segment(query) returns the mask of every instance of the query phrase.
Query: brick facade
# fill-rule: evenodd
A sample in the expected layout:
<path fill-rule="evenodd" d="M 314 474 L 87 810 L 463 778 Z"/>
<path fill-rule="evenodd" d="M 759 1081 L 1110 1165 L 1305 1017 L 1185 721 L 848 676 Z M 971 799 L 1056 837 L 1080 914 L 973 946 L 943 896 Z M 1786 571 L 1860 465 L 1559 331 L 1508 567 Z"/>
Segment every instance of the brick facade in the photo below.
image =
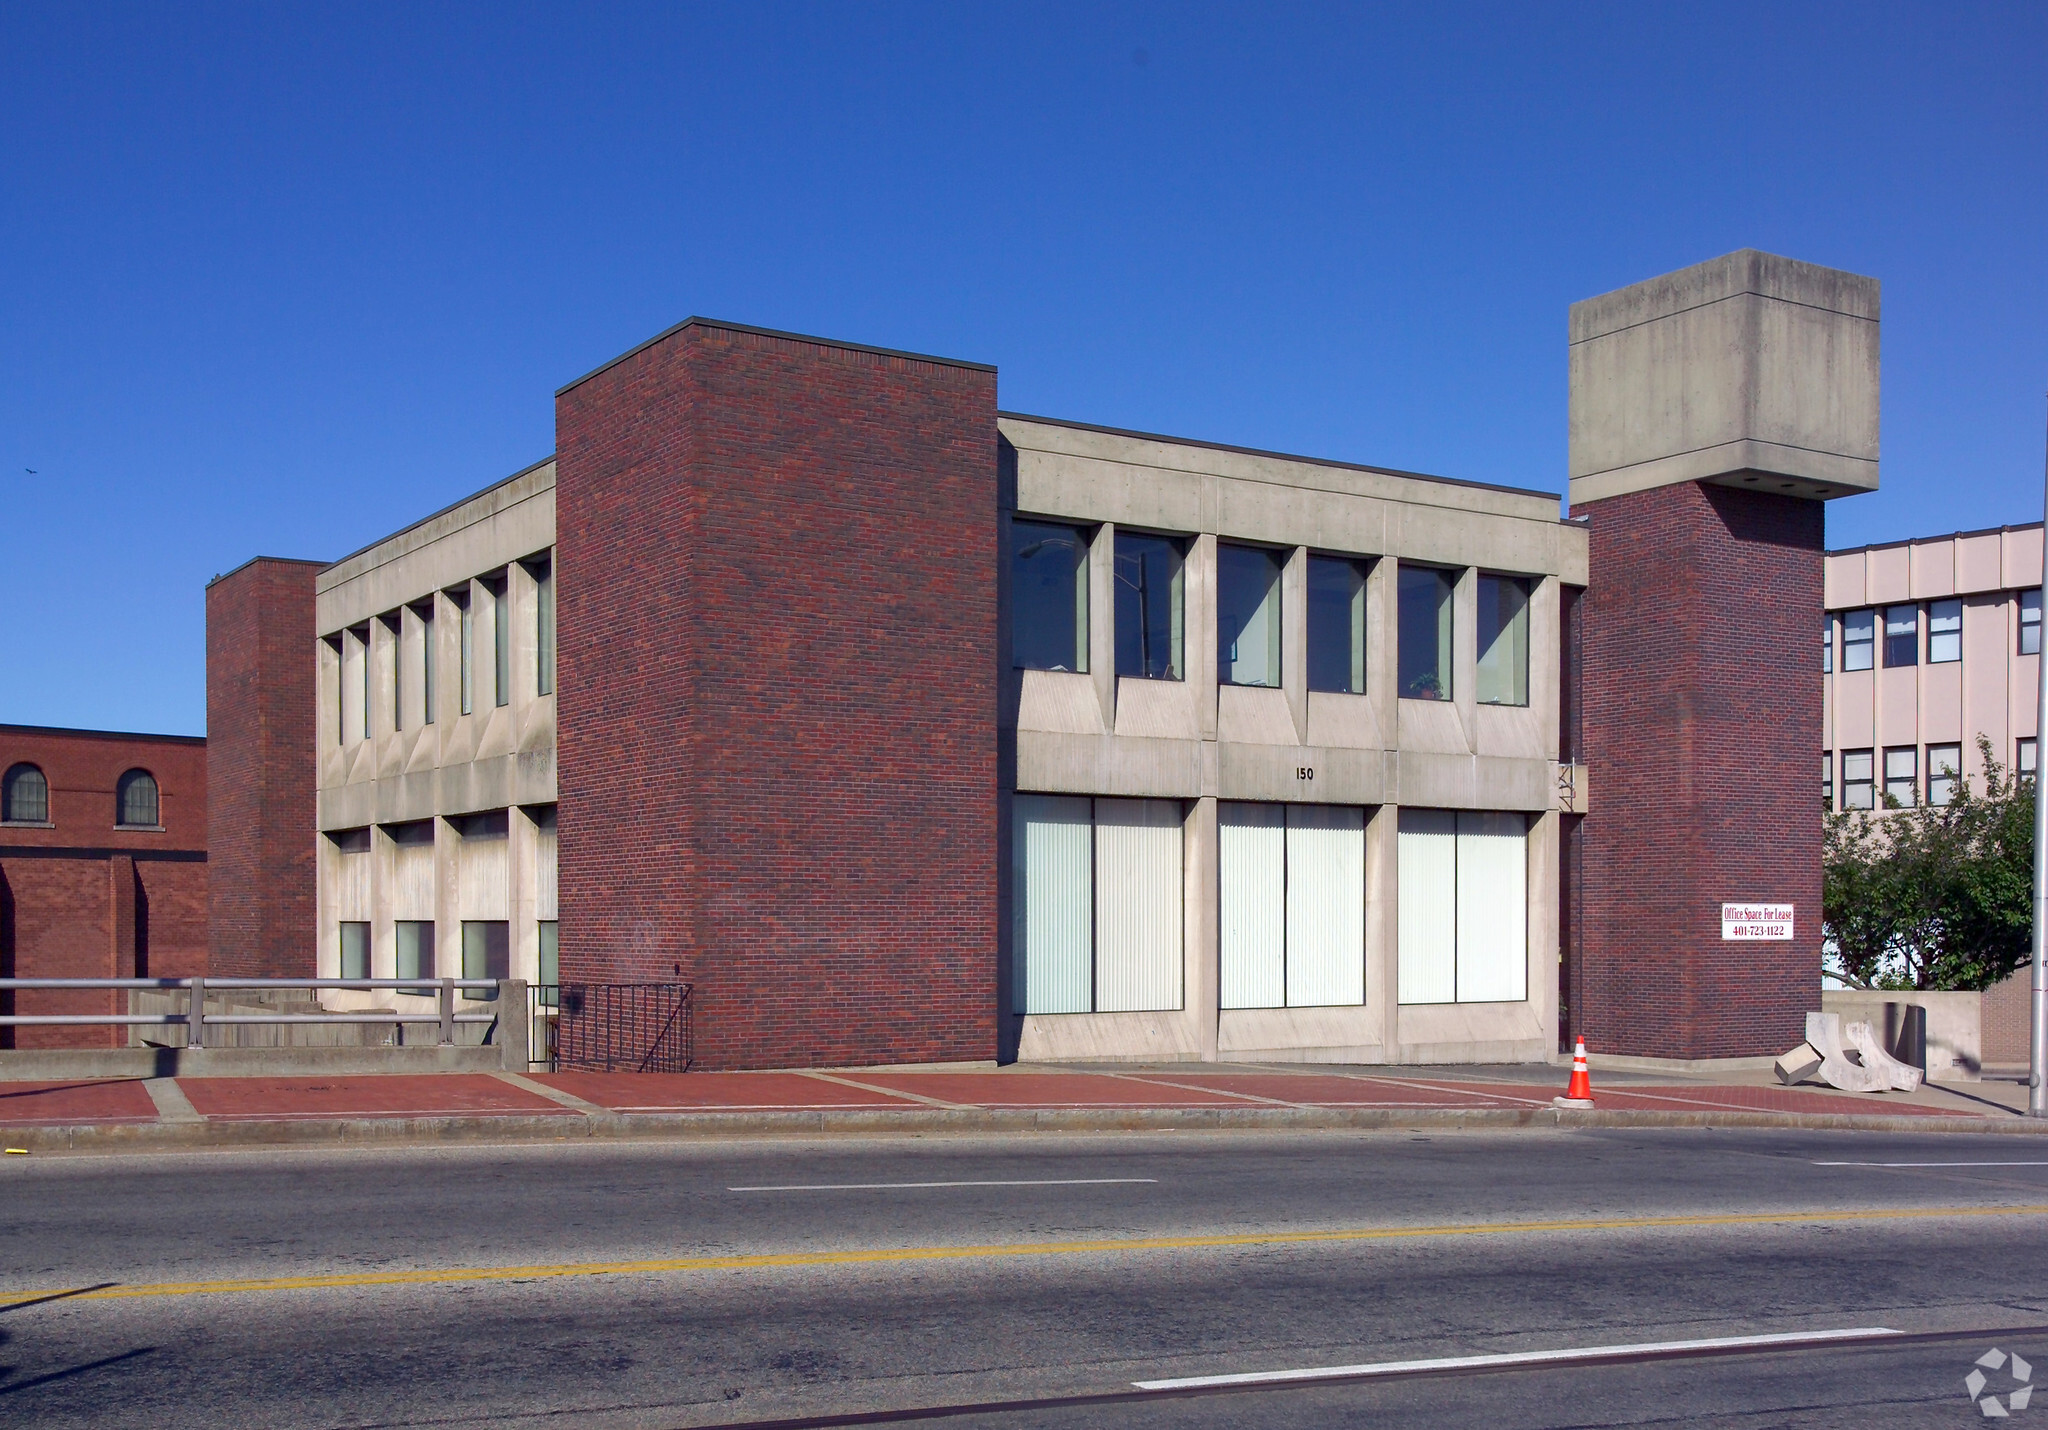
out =
<path fill-rule="evenodd" d="M 692 321 L 557 394 L 561 973 L 565 981 L 687 978 L 695 985 L 697 1065 L 716 1068 L 992 1058 L 996 1047 L 996 382 L 993 370 Z"/>
<path fill-rule="evenodd" d="M 1591 585 L 1584 603 L 1582 718 L 1592 802 L 1581 836 L 1572 1021 L 1595 1052 L 1683 1058 L 1778 1054 L 1801 1038 L 1804 1012 L 1819 1006 L 1822 825 L 1815 807 L 1813 767 L 1821 746 L 1821 692 L 1812 649 L 1822 607 L 1823 506 L 1815 501 L 1689 482 L 1620 496 L 1574 508 L 1589 519 Z M 1785 900 L 1796 905 L 1794 940 L 1735 944 L 1719 938 L 1722 901 Z"/>
<path fill-rule="evenodd" d="M 257 557 L 207 587 L 207 723 L 212 748 L 208 769 L 211 971 L 226 977 L 310 977 L 315 973 L 316 688 L 314 578 L 323 563 Z"/>
<path fill-rule="evenodd" d="M 49 818 L 45 825 L 0 824 L 0 977 L 175 977 L 207 972 L 207 747 L 202 738 L 0 726 L 0 772 L 24 762 L 42 770 L 49 787 Z M 119 1027 L 0 1028 L 0 1045 L 24 1048 L 120 1046 L 127 1036 Z M 160 829 L 122 827 L 117 824 L 117 787 L 123 773 L 146 769 L 158 782 Z M 14 1012 L 56 1014 L 124 1011 L 120 995 L 75 991 L 24 991 L 11 998 Z"/>

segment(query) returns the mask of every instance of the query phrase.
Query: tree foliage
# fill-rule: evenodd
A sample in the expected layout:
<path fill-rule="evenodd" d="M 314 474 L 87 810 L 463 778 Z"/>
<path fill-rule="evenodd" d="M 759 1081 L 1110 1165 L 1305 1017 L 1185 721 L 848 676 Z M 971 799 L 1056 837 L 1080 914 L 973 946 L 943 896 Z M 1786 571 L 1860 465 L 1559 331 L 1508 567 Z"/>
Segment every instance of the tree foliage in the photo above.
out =
<path fill-rule="evenodd" d="M 2011 773 L 1993 757 L 1989 742 L 1979 737 L 1984 773 L 1982 793 L 1958 779 L 1954 799 L 1945 806 L 1902 807 L 1887 794 L 1883 809 L 1831 812 L 1826 816 L 1823 915 L 1827 971 L 1854 988 L 1977 991 L 1999 981 L 2028 961 L 2032 935 L 2034 781 Z"/>

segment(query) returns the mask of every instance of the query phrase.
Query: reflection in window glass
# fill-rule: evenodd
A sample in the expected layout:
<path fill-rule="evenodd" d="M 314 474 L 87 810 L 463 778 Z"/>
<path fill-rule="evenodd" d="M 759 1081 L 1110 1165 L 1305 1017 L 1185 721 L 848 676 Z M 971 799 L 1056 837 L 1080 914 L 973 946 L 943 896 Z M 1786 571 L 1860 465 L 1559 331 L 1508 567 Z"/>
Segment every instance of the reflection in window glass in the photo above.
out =
<path fill-rule="evenodd" d="M 458 600 L 459 615 L 460 714 L 471 714 L 474 707 L 475 681 L 475 626 L 473 602 L 466 590 Z"/>
<path fill-rule="evenodd" d="M 1935 806 L 1945 806 L 1953 801 L 1960 777 L 1961 765 L 1961 746 L 1957 744 L 1930 745 L 1927 750 L 1927 788 L 1928 804 Z"/>
<path fill-rule="evenodd" d="M 421 683 L 424 724 L 434 724 L 437 696 L 437 669 L 436 630 L 433 601 L 429 601 L 417 608 L 420 625 L 422 657 Z"/>
<path fill-rule="evenodd" d="M 1281 683 L 1280 553 L 1265 549 L 1223 544 L 1218 546 L 1218 672 L 1222 683 L 1277 688 Z"/>
<path fill-rule="evenodd" d="M 1832 752 L 1824 750 L 1822 755 L 1823 775 L 1823 810 L 1833 811 L 1834 806 L 1834 776 L 1833 772 L 1834 758 Z"/>
<path fill-rule="evenodd" d="M 1919 608 L 1915 605 L 1899 605 L 1885 608 L 1885 621 L 1884 662 L 1887 668 L 1912 666 L 1918 663 L 1919 628 Z"/>
<path fill-rule="evenodd" d="M 2037 766 L 2037 740 L 2033 738 L 2022 738 L 2017 741 L 2015 769 L 2018 777 L 2030 779 L 2035 778 Z"/>
<path fill-rule="evenodd" d="M 1929 664 L 1961 661 L 1962 605 L 1960 599 L 1931 602 L 1928 609 L 1928 660 Z"/>
<path fill-rule="evenodd" d="M 501 920 L 477 920 L 462 922 L 462 978 L 466 980 L 503 980 L 509 977 L 509 923 Z M 464 989 L 461 996 L 468 1001 L 492 1001 L 498 997 L 498 989 Z"/>
<path fill-rule="evenodd" d="M 1088 574 L 1086 533 L 1075 527 L 1019 520 L 1012 523 L 1012 663 L 1019 668 L 1085 673 L 1088 669 Z"/>
<path fill-rule="evenodd" d="M 540 1001 L 544 1006 L 559 1006 L 559 925 L 557 920 L 540 920 L 538 926 L 537 983 L 541 986 Z"/>
<path fill-rule="evenodd" d="M 1452 601 L 1455 579 L 1453 571 L 1403 564 L 1398 569 L 1397 617 L 1398 623 L 1398 692 L 1401 698 L 1447 700 L 1452 697 Z"/>
<path fill-rule="evenodd" d="M 1843 617 L 1843 671 L 1869 670 L 1873 667 L 1875 612 L 1869 609 L 1846 612 Z"/>
<path fill-rule="evenodd" d="M 1184 680 L 1184 548 L 1179 539 L 1117 532 L 1114 545 L 1116 675 L 1123 677 Z"/>
<path fill-rule="evenodd" d="M 1478 607 L 1477 624 L 1478 656 L 1476 696 L 1478 703 L 1517 706 L 1528 705 L 1530 582 L 1520 578 L 1482 574 L 1478 579 Z"/>
<path fill-rule="evenodd" d="M 1834 641 L 1834 617 L 1830 614 L 1824 614 L 1822 637 L 1823 650 L 1821 670 L 1825 673 L 1831 673 L 1833 669 Z"/>
<path fill-rule="evenodd" d="M 1842 804 L 1844 809 L 1871 809 L 1873 805 L 1873 751 L 1866 749 L 1843 752 L 1842 780 L 1843 792 Z"/>
<path fill-rule="evenodd" d="M 493 598 L 494 669 L 494 704 L 504 706 L 509 703 L 510 689 L 511 626 L 509 608 L 509 579 L 499 578 L 491 587 Z"/>
<path fill-rule="evenodd" d="M 1915 747 L 1887 748 L 1884 754 L 1885 791 L 1888 800 L 1895 801 L 1902 806 L 1911 806 L 1917 802 L 1917 751 Z"/>
<path fill-rule="evenodd" d="M 437 977 L 435 959 L 435 923 L 427 920 L 398 920 L 395 924 L 395 964 L 394 977 L 428 979 Z M 423 996 L 431 996 L 437 991 L 430 986 L 418 986 L 402 991 Z"/>
<path fill-rule="evenodd" d="M 1362 695 L 1365 689 L 1366 632 L 1366 563 L 1340 558 L 1312 556 L 1308 560 L 1307 660 L 1309 690 Z"/>
<path fill-rule="evenodd" d="M 2018 653 L 2022 655 L 2039 654 L 2041 649 L 2041 612 L 2042 592 L 2041 588 L 2020 592 Z"/>

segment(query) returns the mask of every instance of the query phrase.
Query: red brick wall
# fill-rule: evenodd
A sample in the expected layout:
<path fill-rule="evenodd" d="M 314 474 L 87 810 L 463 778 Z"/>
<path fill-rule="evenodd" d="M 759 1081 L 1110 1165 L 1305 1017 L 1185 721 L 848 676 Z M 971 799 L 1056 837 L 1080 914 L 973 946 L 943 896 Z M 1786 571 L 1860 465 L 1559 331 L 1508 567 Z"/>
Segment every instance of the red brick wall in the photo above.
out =
<path fill-rule="evenodd" d="M 1595 1052 L 1688 1058 L 1777 1054 L 1800 1041 L 1804 1012 L 1819 1007 L 1822 826 L 1814 811 L 1812 770 L 1821 745 L 1821 685 L 1810 638 L 1822 612 L 1822 514 L 1820 502 L 1688 483 L 1613 498 L 1574 509 L 1590 519 L 1590 585 L 1583 612 L 1583 724 L 1592 802 L 1582 830 L 1576 1025 Z M 1793 902 L 1796 938 L 1788 942 L 1734 943 L 1720 940 L 1720 903 L 1745 899 Z"/>
<path fill-rule="evenodd" d="M 206 970 L 207 749 L 203 739 L 0 725 L 0 771 L 22 762 L 38 765 L 50 784 L 50 827 L 0 825 L 0 976 L 33 977 L 177 976 Z M 123 772 L 145 768 L 158 780 L 160 831 L 116 827 L 116 791 Z M 125 1029 L 86 1026 L 0 1030 L 0 1045 L 27 1048 L 120 1046 L 126 1042 Z M 82 991 L 27 991 L 12 996 L 12 1012 L 72 1014 L 123 1011 L 126 997 Z"/>
<path fill-rule="evenodd" d="M 693 321 L 562 392 L 557 402 L 562 977 L 570 981 L 686 978 L 695 984 L 698 1065 L 736 1067 L 992 1058 L 996 1041 L 996 448 L 994 372 Z"/>
<path fill-rule="evenodd" d="M 207 586 L 207 699 L 209 742 L 210 965 L 219 976 L 310 977 L 315 973 L 315 620 L 313 579 L 322 564 L 259 557 Z"/>

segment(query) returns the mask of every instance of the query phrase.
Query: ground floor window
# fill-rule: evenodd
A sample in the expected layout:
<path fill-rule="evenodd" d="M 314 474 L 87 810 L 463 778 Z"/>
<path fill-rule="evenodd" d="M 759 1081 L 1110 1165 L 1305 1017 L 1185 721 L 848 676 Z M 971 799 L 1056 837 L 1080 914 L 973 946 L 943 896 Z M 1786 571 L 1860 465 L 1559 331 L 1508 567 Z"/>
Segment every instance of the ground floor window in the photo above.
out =
<path fill-rule="evenodd" d="M 1527 997 L 1527 818 L 1519 813 L 1402 809 L 1398 817 L 1398 999 L 1404 1004 L 1524 1001 Z"/>
<path fill-rule="evenodd" d="M 543 988 L 539 998 L 544 1006 L 558 1006 L 560 977 L 559 964 L 559 921 L 550 919 L 538 921 L 538 942 L 537 983 Z"/>
<path fill-rule="evenodd" d="M 1017 1007 L 1026 1014 L 1177 1010 L 1182 1006 L 1183 920 L 1183 812 L 1181 802 L 1019 794 L 1014 798 L 1013 889 Z"/>
<path fill-rule="evenodd" d="M 398 920 L 395 924 L 395 977 L 429 979 L 437 977 L 435 954 L 435 924 L 429 920 Z M 435 991 L 432 987 L 422 986 L 400 991 L 422 995 L 432 995 Z"/>
<path fill-rule="evenodd" d="M 1365 810 L 1354 807 L 1226 802 L 1219 802 L 1219 995 L 1222 1009 L 1362 1005 L 1365 1000 Z"/>
<path fill-rule="evenodd" d="M 465 920 L 462 925 L 462 978 L 502 980 L 510 976 L 509 922 L 500 920 Z M 498 997 L 495 989 L 463 989 L 463 998 L 472 1001 L 489 1001 Z"/>
<path fill-rule="evenodd" d="M 370 924 L 364 921 L 342 921 L 339 926 L 340 934 L 340 950 L 339 977 L 345 979 L 366 979 L 370 977 L 370 951 L 371 947 Z"/>

